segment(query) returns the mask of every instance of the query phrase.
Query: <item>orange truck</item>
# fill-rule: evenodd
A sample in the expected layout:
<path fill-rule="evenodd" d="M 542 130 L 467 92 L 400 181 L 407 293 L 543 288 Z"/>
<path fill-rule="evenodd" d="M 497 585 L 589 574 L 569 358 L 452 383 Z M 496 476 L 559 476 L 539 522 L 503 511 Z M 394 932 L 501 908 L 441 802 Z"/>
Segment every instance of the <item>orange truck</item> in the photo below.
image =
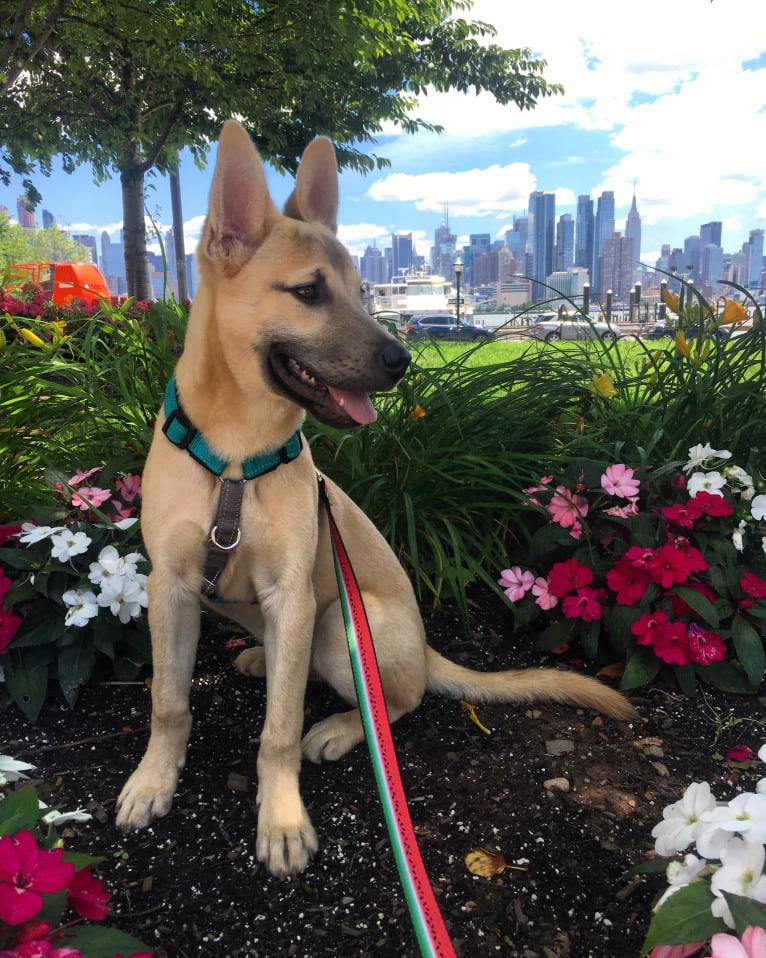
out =
<path fill-rule="evenodd" d="M 38 285 L 55 304 L 66 304 L 77 300 L 83 301 L 88 305 L 96 305 L 103 299 L 110 300 L 111 294 L 104 277 L 96 265 L 91 263 L 77 262 L 43 262 L 15 264 L 11 265 L 6 284 L 10 289 L 28 283 Z"/>

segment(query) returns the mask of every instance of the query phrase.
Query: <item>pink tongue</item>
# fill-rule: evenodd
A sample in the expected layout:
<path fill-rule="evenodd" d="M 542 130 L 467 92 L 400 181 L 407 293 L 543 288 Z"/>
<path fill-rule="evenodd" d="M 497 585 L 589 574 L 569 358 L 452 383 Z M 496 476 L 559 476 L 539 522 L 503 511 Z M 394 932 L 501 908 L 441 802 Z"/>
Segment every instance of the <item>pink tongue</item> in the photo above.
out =
<path fill-rule="evenodd" d="M 355 422 L 362 425 L 374 422 L 377 418 L 377 413 L 367 394 L 363 393 L 354 393 L 328 386 L 328 390 L 333 398 Z"/>

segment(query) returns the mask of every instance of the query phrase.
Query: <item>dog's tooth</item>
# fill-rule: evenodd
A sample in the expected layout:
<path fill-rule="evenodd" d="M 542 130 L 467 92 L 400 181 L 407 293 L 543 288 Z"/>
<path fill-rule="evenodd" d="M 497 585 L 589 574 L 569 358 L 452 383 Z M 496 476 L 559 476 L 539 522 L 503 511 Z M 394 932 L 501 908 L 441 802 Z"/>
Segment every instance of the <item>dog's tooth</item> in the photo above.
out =
<path fill-rule="evenodd" d="M 345 403 L 345 399 L 344 398 L 340 398 L 338 402 L 338 403 L 340 407 L 344 407 Z"/>

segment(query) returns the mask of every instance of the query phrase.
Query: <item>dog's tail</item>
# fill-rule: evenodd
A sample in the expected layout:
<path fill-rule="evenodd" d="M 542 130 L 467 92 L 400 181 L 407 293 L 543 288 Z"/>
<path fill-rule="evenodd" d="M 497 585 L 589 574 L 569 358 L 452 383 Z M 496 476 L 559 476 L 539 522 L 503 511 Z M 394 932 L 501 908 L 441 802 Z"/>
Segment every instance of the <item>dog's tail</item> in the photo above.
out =
<path fill-rule="evenodd" d="M 627 720 L 636 716 L 635 709 L 624 696 L 595 679 L 572 672 L 548 668 L 515 670 L 490 673 L 474 671 L 455 664 L 428 646 L 427 651 L 427 690 L 455 699 L 465 699 L 473 703 L 500 703 L 523 704 L 552 701 L 588 708 L 618 719 Z"/>

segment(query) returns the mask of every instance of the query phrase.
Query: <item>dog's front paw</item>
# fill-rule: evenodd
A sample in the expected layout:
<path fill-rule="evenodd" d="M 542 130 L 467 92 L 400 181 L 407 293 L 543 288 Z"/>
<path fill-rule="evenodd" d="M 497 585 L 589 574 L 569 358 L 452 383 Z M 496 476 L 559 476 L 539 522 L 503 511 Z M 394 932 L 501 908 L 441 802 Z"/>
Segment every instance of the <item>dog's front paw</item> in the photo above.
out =
<path fill-rule="evenodd" d="M 294 824 L 266 822 L 262 808 L 259 815 L 256 851 L 258 860 L 276 877 L 282 879 L 294 876 L 303 871 L 318 849 L 318 839 L 306 811 L 301 802 L 301 817 Z"/>
<path fill-rule="evenodd" d="M 302 740 L 302 753 L 305 758 L 315 763 L 326 761 L 336 761 L 362 741 L 365 737 L 358 711 L 352 711 L 347 713 L 336 713 L 312 726 Z"/>
<path fill-rule="evenodd" d="M 160 779 L 145 772 L 139 767 L 130 778 L 122 790 L 118 799 L 116 824 L 124 831 L 131 831 L 147 827 L 150 822 L 167 814 L 170 810 L 177 781 L 177 775 L 171 779 Z"/>
<path fill-rule="evenodd" d="M 252 648 L 247 649 L 238 655 L 234 661 L 234 665 L 237 670 L 246 675 L 253 677 L 262 678 L 266 676 L 265 650 L 260 645 Z"/>

